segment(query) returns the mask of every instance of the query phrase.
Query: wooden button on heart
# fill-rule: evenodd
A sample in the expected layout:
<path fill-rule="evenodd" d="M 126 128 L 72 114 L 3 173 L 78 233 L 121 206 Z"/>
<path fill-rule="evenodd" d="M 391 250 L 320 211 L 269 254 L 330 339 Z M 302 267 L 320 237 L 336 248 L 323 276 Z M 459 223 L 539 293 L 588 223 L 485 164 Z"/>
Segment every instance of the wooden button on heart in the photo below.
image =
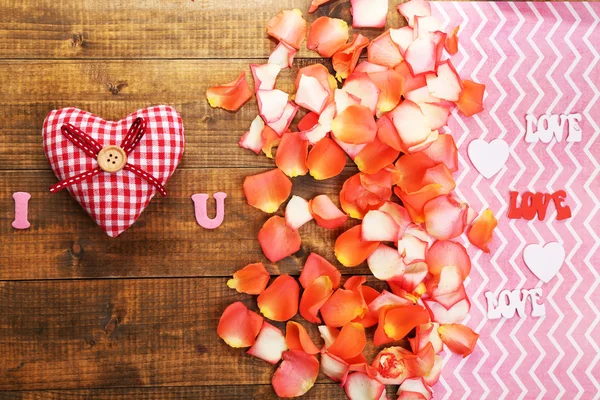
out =
<path fill-rule="evenodd" d="M 124 168 L 127 161 L 127 156 L 124 150 L 118 146 L 113 145 L 109 145 L 102 148 L 98 155 L 97 159 L 99 166 L 103 171 L 111 173 L 117 172 Z"/>

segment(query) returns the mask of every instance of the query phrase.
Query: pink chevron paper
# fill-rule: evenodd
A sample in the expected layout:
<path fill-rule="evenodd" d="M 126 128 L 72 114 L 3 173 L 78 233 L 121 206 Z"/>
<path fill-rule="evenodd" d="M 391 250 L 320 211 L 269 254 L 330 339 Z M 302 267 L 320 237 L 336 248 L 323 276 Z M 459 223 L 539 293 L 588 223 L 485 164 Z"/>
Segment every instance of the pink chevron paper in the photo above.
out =
<path fill-rule="evenodd" d="M 462 77 L 487 84 L 486 111 L 472 118 L 465 118 L 455 112 L 449 126 L 459 146 L 461 170 L 457 179 L 457 192 L 476 209 L 492 208 L 498 217 L 499 223 L 489 256 L 469 245 L 474 267 L 467 288 L 472 301 L 472 309 L 466 323 L 481 334 L 476 351 L 466 360 L 446 353 L 442 377 L 435 389 L 436 398 L 449 399 L 600 399 L 600 274 L 600 100 L 600 3 L 489 2 L 433 2 L 433 12 L 448 29 L 460 23 L 460 52 L 451 59 Z M 483 293 L 490 290 L 497 295 L 502 289 L 542 287 L 547 311 L 546 318 L 486 319 L 487 303 Z M 551 192 L 564 188 L 574 217 L 566 221 L 557 221 L 555 208 L 551 205 L 545 221 L 507 220 L 509 190 Z M 524 140 L 526 114 L 565 113 L 582 113 L 583 140 L 579 143 L 528 144 Z M 566 260 L 558 275 L 547 284 L 540 282 L 524 265 L 522 254 L 526 244 L 552 242 L 562 242 L 566 251 Z M 467 156 L 467 145 L 476 138 L 492 139 L 503 138 L 511 147 L 511 154 L 505 168 L 489 180 L 484 179 L 472 166 Z"/>

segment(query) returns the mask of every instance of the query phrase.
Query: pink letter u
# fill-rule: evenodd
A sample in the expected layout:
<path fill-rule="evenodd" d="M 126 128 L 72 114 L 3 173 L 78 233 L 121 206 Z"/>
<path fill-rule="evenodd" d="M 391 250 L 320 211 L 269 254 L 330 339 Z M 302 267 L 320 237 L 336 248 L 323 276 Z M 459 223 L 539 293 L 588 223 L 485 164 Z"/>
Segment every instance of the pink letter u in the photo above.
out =
<path fill-rule="evenodd" d="M 192 198 L 195 208 L 195 215 L 197 223 L 202 227 L 206 229 L 215 229 L 222 224 L 224 217 L 224 201 L 227 196 L 226 193 L 218 192 L 213 195 L 216 202 L 216 214 L 214 218 L 210 219 L 207 214 L 207 202 L 209 197 L 208 194 L 194 194 Z"/>

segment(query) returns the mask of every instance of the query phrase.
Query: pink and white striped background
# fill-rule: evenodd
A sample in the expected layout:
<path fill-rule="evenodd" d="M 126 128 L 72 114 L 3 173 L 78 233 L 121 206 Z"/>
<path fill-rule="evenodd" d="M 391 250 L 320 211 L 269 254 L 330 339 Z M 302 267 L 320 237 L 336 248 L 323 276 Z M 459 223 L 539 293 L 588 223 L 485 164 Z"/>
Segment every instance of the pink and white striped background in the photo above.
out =
<path fill-rule="evenodd" d="M 464 118 L 455 112 L 449 124 L 460 150 L 460 170 L 457 178 L 459 195 L 479 211 L 489 207 L 497 214 L 499 225 L 489 255 L 469 246 L 474 265 L 467 287 L 473 305 L 466 323 L 481 334 L 476 351 L 466 360 L 446 353 L 442 377 L 435 389 L 436 398 L 455 399 L 600 399 L 600 139 L 600 3 L 443 2 L 433 3 L 433 12 L 448 28 L 460 24 L 460 52 L 451 59 L 462 77 L 486 84 L 485 111 L 473 118 Z M 547 314 L 545 318 L 486 319 L 487 303 L 483 293 L 490 291 L 498 294 L 502 289 L 542 287 Z M 508 220 L 506 216 L 510 190 L 552 193 L 565 188 L 573 215 L 568 221 L 556 221 L 556 211 L 551 203 L 545 221 Z M 526 114 L 565 113 L 582 113 L 583 141 L 578 143 L 557 142 L 528 144 L 524 140 Z M 474 169 L 467 156 L 467 145 L 476 138 L 504 139 L 512 149 L 506 167 L 487 181 Z M 522 254 L 526 244 L 552 242 L 561 242 L 566 250 L 566 259 L 558 275 L 546 285 L 541 282 L 524 265 Z"/>

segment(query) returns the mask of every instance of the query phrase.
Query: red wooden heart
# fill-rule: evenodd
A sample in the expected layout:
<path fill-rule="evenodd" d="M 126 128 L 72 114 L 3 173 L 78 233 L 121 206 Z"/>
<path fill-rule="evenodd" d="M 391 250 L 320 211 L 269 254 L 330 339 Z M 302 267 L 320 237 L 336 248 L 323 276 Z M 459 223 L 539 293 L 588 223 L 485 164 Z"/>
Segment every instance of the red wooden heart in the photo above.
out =
<path fill-rule="evenodd" d="M 136 118 L 141 117 L 146 121 L 146 132 L 139 143 L 127 157 L 127 162 L 157 179 L 160 184 L 165 185 L 179 164 L 184 151 L 184 130 L 181 118 L 172 107 L 162 105 L 140 110 L 117 122 L 107 121 L 88 112 L 73 108 L 67 108 L 51 111 L 45 119 L 42 132 L 45 153 L 55 174 L 61 181 L 98 167 L 98 161 L 72 143 L 60 130 L 65 123 L 73 125 L 97 141 L 102 147 L 111 145 L 119 146 Z M 114 173 L 102 172 L 92 177 L 65 187 L 71 194 L 109 236 L 116 237 L 131 226 L 135 222 L 158 190 L 146 180 L 130 171 L 124 169 Z"/>

